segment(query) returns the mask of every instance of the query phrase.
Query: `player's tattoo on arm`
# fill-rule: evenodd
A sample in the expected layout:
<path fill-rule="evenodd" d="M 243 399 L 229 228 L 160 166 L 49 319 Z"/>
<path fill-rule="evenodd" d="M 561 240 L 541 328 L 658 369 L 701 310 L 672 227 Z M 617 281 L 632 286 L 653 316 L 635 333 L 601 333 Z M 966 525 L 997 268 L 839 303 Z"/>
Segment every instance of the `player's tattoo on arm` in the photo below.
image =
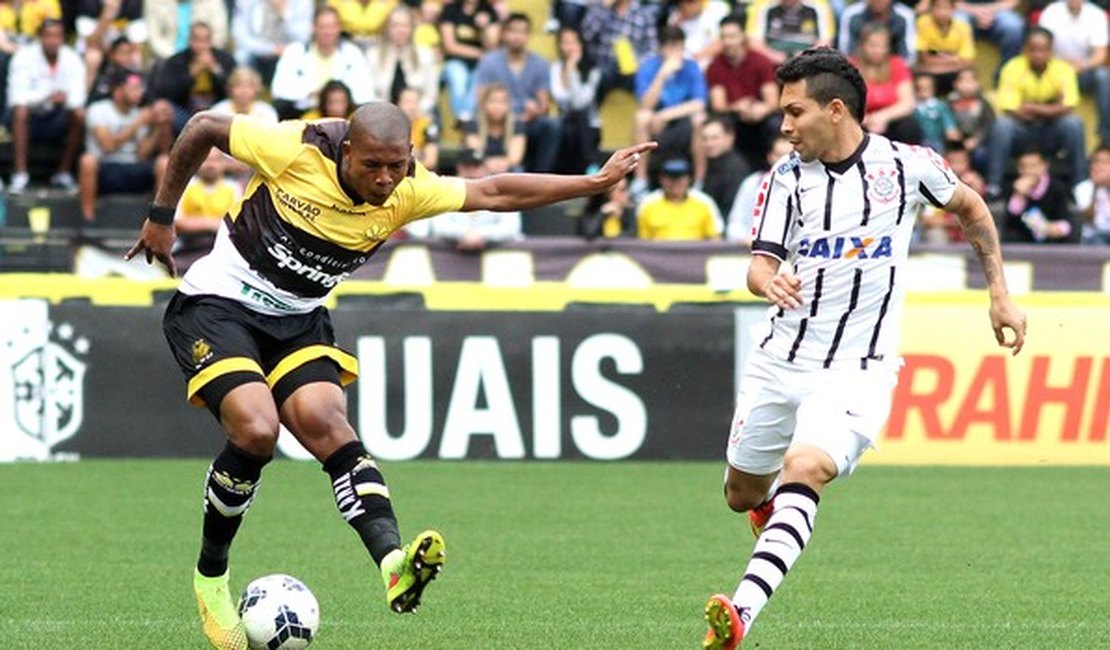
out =
<path fill-rule="evenodd" d="M 999 290 L 1005 293 L 1005 283 L 1003 271 L 1000 242 L 993 218 L 984 201 L 975 193 L 962 184 L 948 209 L 956 213 L 969 244 L 978 256 L 988 287 L 992 294 Z"/>
<path fill-rule="evenodd" d="M 159 206 L 176 206 L 186 186 L 197 171 L 213 146 L 227 153 L 229 146 L 230 118 L 202 111 L 190 119 L 178 137 L 171 151 L 164 179 L 156 194 L 154 203 Z"/>

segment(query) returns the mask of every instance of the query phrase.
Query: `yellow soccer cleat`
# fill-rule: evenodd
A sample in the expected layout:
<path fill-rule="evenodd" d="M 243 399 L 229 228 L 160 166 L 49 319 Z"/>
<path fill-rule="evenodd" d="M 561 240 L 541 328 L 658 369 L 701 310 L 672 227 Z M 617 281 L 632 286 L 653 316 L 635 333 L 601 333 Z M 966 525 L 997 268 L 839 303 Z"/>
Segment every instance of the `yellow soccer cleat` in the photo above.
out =
<path fill-rule="evenodd" d="M 245 629 L 231 597 L 228 572 L 216 577 L 205 577 L 197 570 L 194 575 L 194 590 L 196 594 L 203 632 L 213 647 L 219 650 L 248 650 L 248 642 Z"/>
<path fill-rule="evenodd" d="M 394 551 L 384 558 L 381 565 L 382 574 L 387 590 L 387 601 L 394 612 L 401 613 L 414 612 L 419 604 L 423 590 L 440 572 L 445 561 L 445 542 L 438 532 L 429 530 L 421 533 L 409 544 L 402 549 Z"/>

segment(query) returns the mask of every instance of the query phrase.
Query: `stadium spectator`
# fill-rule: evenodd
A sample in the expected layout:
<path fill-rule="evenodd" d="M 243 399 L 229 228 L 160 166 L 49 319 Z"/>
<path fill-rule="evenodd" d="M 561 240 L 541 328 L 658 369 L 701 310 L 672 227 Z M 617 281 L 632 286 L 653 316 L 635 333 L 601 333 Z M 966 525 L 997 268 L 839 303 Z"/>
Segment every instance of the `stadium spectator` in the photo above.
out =
<path fill-rule="evenodd" d="M 642 61 L 636 74 L 635 91 L 639 106 L 635 115 L 634 138 L 638 141 L 653 139 L 658 141 L 663 158 L 689 154 L 693 159 L 694 180 L 700 184 L 705 179 L 705 158 L 697 132 L 705 118 L 708 94 L 704 75 L 696 62 L 685 56 L 684 35 L 681 29 L 672 26 L 663 28 L 660 52 Z M 633 196 L 640 196 L 647 189 L 651 157 L 645 152 L 645 158 L 638 167 L 632 188 Z"/>
<path fill-rule="evenodd" d="M 796 151 L 773 172 L 760 212 L 747 278 L 748 290 L 770 302 L 740 381 L 726 448 L 725 501 L 733 511 L 746 514 L 756 541 L 734 594 L 711 595 L 704 609 L 708 629 L 702 648 L 720 650 L 737 649 L 810 542 L 820 505 L 835 495 L 825 488 L 835 479 L 848 477 L 879 436 L 889 413 L 901 360 L 897 352 L 909 246 L 881 244 L 908 240 L 917 210 L 927 203 L 946 205 L 958 212 L 983 269 L 990 298 L 989 320 L 998 344 L 1017 353 L 1025 342 L 1025 316 L 1008 295 L 1000 250 L 991 214 L 980 198 L 958 182 L 929 149 L 894 145 L 885 137 L 866 134 L 862 128 L 864 81 L 842 53 L 826 48 L 801 53 L 779 69 L 785 115 L 783 129 Z M 899 168 L 907 182 L 870 184 L 866 174 Z M 858 247 L 840 253 L 840 242 Z"/>
<path fill-rule="evenodd" d="M 174 106 L 174 133 L 178 134 L 192 114 L 209 108 L 226 97 L 229 76 L 236 66 L 233 56 L 228 52 L 215 46 L 210 27 L 202 22 L 195 22 L 190 26 L 187 46 L 154 68 L 152 79 L 154 97 L 167 100 Z"/>
<path fill-rule="evenodd" d="M 1005 212 L 1001 232 L 1003 242 L 1069 243 L 1080 241 L 1080 228 L 1076 213 L 1071 204 L 1072 195 L 1067 185 L 1049 173 L 1049 166 L 1043 154 L 1036 150 L 1028 150 L 1019 155 L 1017 162 L 1017 176 L 1011 186 L 1005 205 Z"/>
<path fill-rule="evenodd" d="M 275 452 L 282 422 L 325 469 L 340 513 L 362 541 L 381 579 L 390 610 L 399 614 L 413 611 L 445 560 L 443 536 L 426 530 L 403 547 L 385 479 L 348 421 L 343 386 L 355 380 L 358 359 L 338 347 L 325 303 L 334 286 L 361 266 L 393 233 L 409 222 L 454 210 L 523 210 L 603 191 L 630 172 L 650 143 L 620 150 L 593 176 L 504 177 L 475 180 L 441 178 L 410 162 L 410 126 L 395 105 L 377 102 L 360 107 L 350 121 L 267 123 L 204 113 L 195 116 L 173 149 L 167 182 L 160 185 L 137 242 L 124 257 L 143 255 L 174 271 L 172 209 L 200 163 L 198 153 L 216 146 L 259 168 L 254 187 L 217 235 L 216 249 L 226 254 L 205 256 L 192 265 L 168 304 L 163 329 L 187 382 L 190 403 L 208 407 L 221 423 L 226 441 L 207 472 L 202 540 L 193 580 L 201 626 L 210 642 L 221 648 L 229 638 L 245 646 L 245 630 L 231 598 L 228 571 L 230 549 L 265 467 Z M 305 196 L 308 191 L 321 212 L 310 221 L 296 208 L 270 199 L 276 195 Z M 345 224 L 357 218 L 357 230 Z"/>
<path fill-rule="evenodd" d="M 278 60 L 286 48 L 295 43 L 307 43 L 311 37 L 313 21 L 314 0 L 235 0 L 231 26 L 235 46 L 234 53 L 239 64 L 251 67 L 258 71 L 264 88 L 270 88 Z"/>
<path fill-rule="evenodd" d="M 836 26 L 834 16 L 827 0 L 757 0 L 748 7 L 746 31 L 752 49 L 764 55 L 778 66 L 797 53 L 807 48 L 834 44 Z"/>
<path fill-rule="evenodd" d="M 545 30 L 549 32 L 569 29 L 579 33 L 582 21 L 588 9 L 589 0 L 553 0 L 551 3 L 550 16 Z"/>
<path fill-rule="evenodd" d="M 722 51 L 710 64 L 706 72 L 710 108 L 713 113 L 731 116 L 738 148 L 748 161 L 757 163 L 763 159 L 771 141 L 777 133 L 781 118 L 778 108 L 778 87 L 774 75 L 774 64 L 764 55 L 748 46 L 741 18 L 730 16 L 722 20 L 720 28 Z"/>
<path fill-rule="evenodd" d="M 495 83 L 484 86 L 479 99 L 477 120 L 469 124 L 465 140 L 466 146 L 478 152 L 483 160 L 486 171 L 493 174 L 522 170 L 527 141 L 522 126 L 511 110 L 511 98 L 509 89 L 501 84 Z"/>
<path fill-rule="evenodd" d="M 94 77 L 89 79 L 89 93 L 87 99 L 87 105 L 111 95 L 108 80 L 113 76 L 113 72 L 120 69 L 135 70 L 145 70 L 142 48 L 138 47 L 124 35 L 120 35 L 111 43 L 103 60 Z"/>
<path fill-rule="evenodd" d="M 84 58 L 86 69 L 86 78 L 94 77 L 101 65 L 110 44 L 123 34 L 139 48 L 145 47 L 148 37 L 148 30 L 144 15 L 144 0 L 77 0 L 74 20 L 77 36 L 75 48 Z"/>
<path fill-rule="evenodd" d="M 79 168 L 79 192 L 81 213 L 86 222 L 94 221 L 97 196 L 112 193 L 149 193 L 157 187 L 165 172 L 167 154 L 172 143 L 172 111 L 167 108 L 140 107 L 145 89 L 142 74 L 121 69 L 111 80 L 111 98 L 100 100 L 89 107 L 86 116 L 86 134 L 85 153 L 81 156 Z"/>
<path fill-rule="evenodd" d="M 406 229 L 410 235 L 417 237 L 431 237 L 450 241 L 458 252 L 475 253 L 488 249 L 491 244 L 522 239 L 521 211 L 503 211 L 479 210 L 470 212 L 457 211 L 440 214 L 434 218 L 411 223 Z M 463 149 L 456 163 L 456 176 L 470 180 L 477 180 L 490 175 L 479 152 L 471 149 Z"/>
<path fill-rule="evenodd" d="M 523 170 L 531 172 L 550 172 L 554 170 L 562 138 L 559 118 L 548 115 L 551 103 L 550 86 L 550 63 L 543 57 L 526 49 L 531 32 L 531 21 L 525 13 L 513 13 L 504 21 L 501 31 L 503 47 L 488 52 L 481 57 L 477 70 L 475 83 L 480 95 L 486 86 L 499 83 L 510 90 L 512 116 L 520 123 L 527 142 Z"/>
<path fill-rule="evenodd" d="M 217 148 L 212 148 L 185 189 L 178 204 L 174 222 L 178 237 L 175 254 L 184 253 L 207 252 L 211 250 L 217 232 L 227 214 L 242 194 L 240 186 L 225 176 L 225 154 Z"/>
<path fill-rule="evenodd" d="M 396 103 L 409 120 L 412 128 L 412 136 L 413 154 L 416 160 L 430 170 L 435 171 L 439 164 L 439 153 L 440 127 L 434 115 L 421 110 L 422 99 L 422 92 L 420 88 L 411 87 L 402 90 Z"/>
<path fill-rule="evenodd" d="M 59 0 L 22 0 L 18 2 L 7 1 L 0 4 L 0 29 L 8 33 L 14 44 L 23 43 L 37 37 L 42 23 L 48 19 L 63 20 L 63 12 Z"/>
<path fill-rule="evenodd" d="M 320 89 L 317 106 L 304 113 L 300 118 L 306 120 L 314 120 L 326 118 L 337 119 L 346 119 L 353 113 L 356 107 L 353 101 L 351 89 L 342 81 L 330 80 Z"/>
<path fill-rule="evenodd" d="M 10 62 L 12 57 L 18 49 L 19 36 L 15 27 L 13 14 L 10 22 L 0 22 L 0 112 L 8 111 L 7 92 Z M 0 181 L 0 192 L 3 188 L 2 180 Z"/>
<path fill-rule="evenodd" d="M 944 244 L 962 242 L 966 240 L 956 213 L 941 207 L 930 206 L 922 211 L 919 221 L 919 237 L 921 241 L 933 244 Z M 972 167 L 970 154 L 957 143 L 945 151 L 944 158 L 957 178 L 977 194 L 981 196 L 985 194 L 986 183 L 982 176 Z"/>
<path fill-rule="evenodd" d="M 247 66 L 239 66 L 234 69 L 228 77 L 226 91 L 226 98 L 213 105 L 211 110 L 220 114 L 229 115 L 241 114 L 276 122 L 278 118 L 276 111 L 269 103 L 262 99 L 263 91 L 261 76 L 255 69 Z"/>
<path fill-rule="evenodd" d="M 760 188 L 765 188 L 764 184 L 770 177 L 770 170 L 775 168 L 776 164 L 786 162 L 786 157 L 794 149 L 789 140 L 780 134 L 772 142 L 765 159 L 767 168 L 752 172 L 740 184 L 727 217 L 725 232 L 725 238 L 729 241 L 740 243 L 745 249 L 750 248 L 753 235 L 753 216 Z"/>
<path fill-rule="evenodd" d="M 177 0 L 170 2 L 163 0 L 144 0 L 144 16 L 148 31 L 148 47 L 155 60 L 167 59 L 189 48 L 193 35 L 192 26 L 201 22 L 207 26 L 212 47 L 221 50 L 227 50 L 229 43 L 229 29 L 228 6 L 223 0 Z"/>
<path fill-rule="evenodd" d="M 889 35 L 889 51 L 912 66 L 916 60 L 916 18 L 911 8 L 893 0 L 861 0 L 847 7 L 840 18 L 839 29 L 839 48 L 842 52 L 849 53 L 857 52 L 862 45 L 865 29 L 871 25 L 884 25 Z"/>
<path fill-rule="evenodd" d="M 61 20 L 47 19 L 40 24 L 38 38 L 20 47 L 12 58 L 7 83 L 13 158 L 13 169 L 9 190 L 13 194 L 24 193 L 30 182 L 28 171 L 28 151 L 30 140 L 62 144 L 56 170 L 50 180 L 51 184 L 70 191 L 76 188 L 72 172 L 81 143 L 87 87 L 84 67 L 78 54 L 64 42 L 64 29 Z"/>
<path fill-rule="evenodd" d="M 629 188 L 629 181 L 626 177 L 608 189 L 607 193 L 595 195 L 589 199 L 583 215 L 576 224 L 577 234 L 589 240 L 598 238 L 611 239 L 621 237 L 633 237 L 637 236 L 636 205 Z"/>
<path fill-rule="evenodd" d="M 1081 241 L 1086 244 L 1095 245 L 1110 245 L 1110 143 L 1104 142 L 1090 155 L 1089 178 L 1076 186 L 1074 193 L 1075 202 L 1082 220 Z"/>
<path fill-rule="evenodd" d="M 956 122 L 960 134 L 959 139 L 962 146 L 970 155 L 972 164 L 975 169 L 981 171 L 986 168 L 987 150 L 985 145 L 995 118 L 994 110 L 984 95 L 973 70 L 965 70 L 958 73 L 954 79 L 953 88 L 947 100 Z"/>
<path fill-rule="evenodd" d="M 441 72 L 436 51 L 414 41 L 416 13 L 406 5 L 398 5 L 389 14 L 382 34 L 370 42 L 366 49 L 368 67 L 373 73 L 371 79 L 373 99 L 397 103 L 402 91 L 407 88 L 420 88 L 420 111 L 431 116 L 437 109 Z"/>
<path fill-rule="evenodd" d="M 1110 143 L 1110 70 L 1107 66 L 1107 51 L 1110 40 L 1110 27 L 1106 10 L 1095 3 L 1083 0 L 1057 0 L 1048 5 L 1040 15 L 1039 25 L 1053 34 L 1053 50 L 1055 57 L 1070 63 L 1077 73 L 1081 92 L 1092 92 L 1098 109 L 1098 133 L 1101 141 Z"/>
<path fill-rule="evenodd" d="M 660 188 L 644 197 L 637 210 L 637 230 L 639 239 L 676 241 L 687 240 L 710 240 L 719 238 L 722 230 L 722 220 L 717 206 L 709 196 L 691 187 L 691 166 L 685 158 L 674 158 L 664 161 L 660 168 Z"/>
<path fill-rule="evenodd" d="M 866 110 L 862 124 L 869 132 L 884 135 L 895 140 L 915 144 L 920 142 L 921 132 L 913 113 L 915 106 L 912 73 L 907 63 L 900 56 L 892 55 L 890 48 L 890 33 L 884 24 L 875 23 L 863 27 L 859 37 L 859 49 L 851 60 L 859 69 L 867 85 Z"/>
<path fill-rule="evenodd" d="M 588 53 L 602 71 L 602 77 L 598 102 L 602 102 L 611 90 L 618 89 L 633 91 L 635 77 L 640 62 L 657 52 L 659 46 L 655 9 L 635 0 L 592 0 L 581 23 L 581 33 Z"/>
<path fill-rule="evenodd" d="M 721 215 L 729 215 L 740 184 L 751 171 L 751 166 L 735 149 L 735 133 L 732 126 L 732 120 L 725 116 L 710 116 L 701 127 L 699 136 L 703 142 L 702 146 L 706 156 L 706 174 L 702 189 L 715 203 Z"/>
<path fill-rule="evenodd" d="M 921 131 L 921 144 L 931 147 L 937 152 L 943 154 L 949 141 L 954 142 L 960 140 L 960 133 L 951 110 L 947 104 L 936 96 L 935 81 L 934 77 L 924 74 L 916 74 L 913 81 L 916 101 L 913 114 Z"/>
<path fill-rule="evenodd" d="M 560 173 L 582 173 L 593 163 L 599 146 L 601 125 L 597 100 L 602 73 L 586 53 L 579 33 L 573 29 L 561 28 L 558 33 L 558 59 L 552 63 L 550 71 L 550 84 L 551 98 L 557 108 L 561 126 L 562 140 L 556 162 L 556 171 Z"/>
<path fill-rule="evenodd" d="M 1026 37 L 1023 53 L 1005 64 L 1001 73 L 995 105 L 1000 113 L 991 128 L 987 170 L 988 194 L 993 197 L 1000 196 L 1003 179 L 1013 152 L 1033 147 L 1045 154 L 1048 159 L 1055 159 L 1061 148 L 1065 153 L 1070 183 L 1074 185 L 1085 179 L 1087 170 L 1084 123 L 1075 113 L 1079 100 L 1077 75 L 1070 64 L 1052 55 L 1052 33 L 1043 28 L 1035 26 Z"/>
<path fill-rule="evenodd" d="M 278 114 L 270 103 L 262 99 L 263 89 L 260 74 L 253 68 L 246 66 L 239 66 L 229 75 L 227 83 L 227 97 L 214 105 L 210 110 L 215 113 L 231 116 L 240 114 L 271 122 L 278 121 Z M 245 187 L 253 171 L 249 166 L 229 156 L 225 156 L 224 163 L 225 174 L 236 180 L 241 187 Z"/>
<path fill-rule="evenodd" d="M 456 127 L 461 129 L 468 123 L 474 120 L 477 95 L 475 84 L 475 76 L 480 58 L 487 50 L 497 47 L 500 37 L 499 17 L 493 5 L 486 0 L 455 0 L 444 5 L 440 18 L 439 29 L 444 57 L 443 68 L 443 81 L 448 93 L 449 103 Z"/>
<path fill-rule="evenodd" d="M 340 19 L 341 30 L 351 42 L 363 49 L 367 48 L 371 41 L 381 35 L 390 14 L 399 4 L 397 0 L 327 0 L 325 4 L 336 9 Z"/>
<path fill-rule="evenodd" d="M 1023 35 L 1025 31 L 1025 19 L 1017 12 L 1020 0 L 956 0 L 957 17 L 967 20 L 973 28 L 973 32 L 977 41 L 984 38 L 996 44 L 1000 51 L 1000 68 L 1021 51 Z"/>
<path fill-rule="evenodd" d="M 364 53 L 355 45 L 342 37 L 338 14 L 333 7 L 324 6 L 317 9 L 314 17 L 312 41 L 308 44 L 292 43 L 285 48 L 277 64 L 271 89 L 273 105 L 282 119 L 296 118 L 317 104 L 319 91 L 328 81 L 334 79 L 344 82 L 352 91 L 356 104 L 366 103 L 371 97 L 371 87 L 368 81 L 371 76 Z"/>
<path fill-rule="evenodd" d="M 722 0 L 677 0 L 670 11 L 665 24 L 680 27 L 686 35 L 685 45 L 687 55 L 697 61 L 704 70 L 720 51 L 720 25 L 722 20 L 730 14 L 730 5 Z"/>
<path fill-rule="evenodd" d="M 955 0 L 930 0 L 928 11 L 919 15 L 916 20 L 916 72 L 932 75 L 936 80 L 936 91 L 938 96 L 945 96 L 950 92 L 955 75 L 962 70 L 972 69 L 976 54 L 974 36 L 970 25 L 962 20 L 954 19 Z"/>

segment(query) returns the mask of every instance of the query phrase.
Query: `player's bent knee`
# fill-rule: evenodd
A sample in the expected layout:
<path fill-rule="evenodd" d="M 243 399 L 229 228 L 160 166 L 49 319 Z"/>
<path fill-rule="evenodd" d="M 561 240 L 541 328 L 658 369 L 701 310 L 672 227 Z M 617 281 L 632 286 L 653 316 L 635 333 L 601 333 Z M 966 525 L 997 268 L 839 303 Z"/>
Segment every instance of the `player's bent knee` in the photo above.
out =
<path fill-rule="evenodd" d="M 783 482 L 800 482 L 812 486 L 820 486 L 833 480 L 838 473 L 836 464 L 826 453 L 815 448 L 802 451 L 795 451 L 789 452 L 784 460 L 783 477 Z"/>
<path fill-rule="evenodd" d="M 246 451 L 261 457 L 267 457 L 272 455 L 277 443 L 279 432 L 278 422 L 276 418 L 258 417 L 240 419 L 233 423 L 224 422 L 227 433 L 233 444 Z"/>
<path fill-rule="evenodd" d="M 735 481 L 726 481 L 724 488 L 725 499 L 730 509 L 739 513 L 746 512 L 760 505 L 767 497 L 768 485 L 752 485 Z"/>

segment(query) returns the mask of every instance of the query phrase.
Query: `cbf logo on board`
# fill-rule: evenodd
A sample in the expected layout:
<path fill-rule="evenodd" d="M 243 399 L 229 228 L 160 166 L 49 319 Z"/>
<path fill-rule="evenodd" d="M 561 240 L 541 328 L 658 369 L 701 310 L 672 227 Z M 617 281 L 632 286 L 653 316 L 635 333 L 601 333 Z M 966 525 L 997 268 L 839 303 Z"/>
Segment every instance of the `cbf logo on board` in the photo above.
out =
<path fill-rule="evenodd" d="M 865 259 L 889 257 L 892 255 L 892 240 L 890 236 L 883 236 L 878 238 L 870 237 L 835 237 L 827 238 L 803 239 L 799 242 L 796 254 L 801 257 L 836 259 Z"/>
<path fill-rule="evenodd" d="M 68 323 L 50 322 L 47 302 L 39 300 L 3 301 L 5 318 L 0 323 L 0 461 L 73 459 L 73 455 L 52 452 L 55 446 L 73 436 L 80 428 L 83 418 L 83 388 L 89 342 Z"/>

